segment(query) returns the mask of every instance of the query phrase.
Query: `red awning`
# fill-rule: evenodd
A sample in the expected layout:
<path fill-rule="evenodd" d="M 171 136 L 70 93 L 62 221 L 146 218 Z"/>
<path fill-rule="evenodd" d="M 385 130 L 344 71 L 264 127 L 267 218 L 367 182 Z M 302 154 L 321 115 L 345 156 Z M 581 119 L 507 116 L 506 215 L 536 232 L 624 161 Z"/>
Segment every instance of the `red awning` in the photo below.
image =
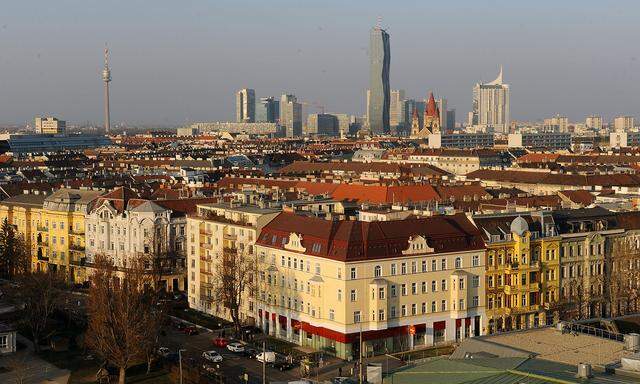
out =
<path fill-rule="evenodd" d="M 446 321 L 441 321 L 437 322 L 434 322 L 433 325 L 433 329 L 436 330 L 445 330 L 446 328 Z"/>

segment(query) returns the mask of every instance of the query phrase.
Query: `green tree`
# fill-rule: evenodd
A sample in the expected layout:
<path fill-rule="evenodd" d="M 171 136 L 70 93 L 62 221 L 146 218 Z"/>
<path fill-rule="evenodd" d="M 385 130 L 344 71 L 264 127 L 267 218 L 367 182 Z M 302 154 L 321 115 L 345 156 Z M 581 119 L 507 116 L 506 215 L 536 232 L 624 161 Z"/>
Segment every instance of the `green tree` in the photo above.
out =
<path fill-rule="evenodd" d="M 10 224 L 5 217 L 0 228 L 0 277 L 8 279 L 13 279 L 29 271 L 30 267 L 29 254 L 29 250 L 22 235 L 18 234 L 14 226 Z"/>

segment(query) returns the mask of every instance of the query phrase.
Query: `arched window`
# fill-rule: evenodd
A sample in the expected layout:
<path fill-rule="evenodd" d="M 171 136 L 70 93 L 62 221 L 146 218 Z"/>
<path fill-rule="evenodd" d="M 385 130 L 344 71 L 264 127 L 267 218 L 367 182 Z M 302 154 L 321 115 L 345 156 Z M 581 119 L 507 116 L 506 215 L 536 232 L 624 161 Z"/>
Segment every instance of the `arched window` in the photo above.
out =
<path fill-rule="evenodd" d="M 380 277 L 381 275 L 381 266 L 377 265 L 376 265 L 374 269 L 374 276 L 376 277 Z"/>
<path fill-rule="evenodd" d="M 462 268 L 462 261 L 460 257 L 457 257 L 455 260 L 455 268 L 457 269 Z"/>

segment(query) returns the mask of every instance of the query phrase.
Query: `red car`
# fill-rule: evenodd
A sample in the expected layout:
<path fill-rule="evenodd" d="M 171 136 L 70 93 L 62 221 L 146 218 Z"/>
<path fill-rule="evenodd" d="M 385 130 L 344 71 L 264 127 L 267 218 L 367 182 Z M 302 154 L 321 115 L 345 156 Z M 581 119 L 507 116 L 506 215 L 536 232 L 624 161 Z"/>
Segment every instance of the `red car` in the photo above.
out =
<path fill-rule="evenodd" d="M 183 332 L 188 335 L 197 335 L 199 332 L 197 328 L 193 326 L 189 326 L 189 327 L 184 328 Z"/>
<path fill-rule="evenodd" d="M 229 340 L 225 338 L 221 337 L 218 337 L 212 340 L 213 345 L 221 348 L 225 348 L 229 342 Z"/>

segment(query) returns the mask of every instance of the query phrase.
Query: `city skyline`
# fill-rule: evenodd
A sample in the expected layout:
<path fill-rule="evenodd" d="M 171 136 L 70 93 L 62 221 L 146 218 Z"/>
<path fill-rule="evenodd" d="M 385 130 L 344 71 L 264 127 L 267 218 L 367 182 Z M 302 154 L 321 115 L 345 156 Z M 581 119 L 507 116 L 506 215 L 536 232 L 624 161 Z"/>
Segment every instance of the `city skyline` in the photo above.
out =
<path fill-rule="evenodd" d="M 367 34 L 379 14 L 394 40 L 394 62 L 391 75 L 391 89 L 405 89 L 408 98 L 424 95 L 429 89 L 446 98 L 451 108 L 457 109 L 459 122 L 471 109 L 473 84 L 492 79 L 500 63 L 504 64 L 506 77 L 514 90 L 511 102 L 511 120 L 539 120 L 559 113 L 579 122 L 591 114 L 602 115 L 606 123 L 618 115 L 638 115 L 636 95 L 640 92 L 638 50 L 633 43 L 634 27 L 629 21 L 636 3 L 619 1 L 606 7 L 594 2 L 581 2 L 579 8 L 547 2 L 542 6 L 495 6 L 490 11 L 466 1 L 454 6 L 411 4 L 411 15 L 375 1 L 366 10 L 358 5 L 332 2 L 312 20 L 304 8 L 291 7 L 291 16 L 283 23 L 265 6 L 255 2 L 249 11 L 224 1 L 216 5 L 158 3 L 149 13 L 147 22 L 140 23 L 134 14 L 127 14 L 125 2 L 114 2 L 101 20 L 91 5 L 76 7 L 71 16 L 44 2 L 36 10 L 21 4 L 10 4 L 0 23 L 0 46 L 5 54 L 0 62 L 3 90 L 0 97 L 0 123 L 22 123 L 31 121 L 34 115 L 55 115 L 72 122 L 91 121 L 102 126 L 103 114 L 101 85 L 97 74 L 102 66 L 102 53 L 99 47 L 107 41 L 113 54 L 111 59 L 119 75 L 111 90 L 111 123 L 180 125 L 195 121 L 233 121 L 234 92 L 245 86 L 256 89 L 256 97 L 295 93 L 301 100 L 323 104 L 327 110 L 364 115 L 368 82 Z M 265 28 L 279 39 L 248 41 L 241 51 L 237 39 L 259 35 Z M 419 16 L 439 13 L 426 32 Z M 247 20 L 234 26 L 226 20 L 248 11 Z M 120 21 L 116 31 L 104 20 L 117 15 Z M 171 15 L 175 19 L 171 30 L 159 27 Z M 499 26 L 492 23 L 492 17 L 511 17 Z M 338 10 L 342 10 L 328 24 L 323 17 Z M 93 31 L 75 38 L 89 22 Z M 416 38 L 424 33 L 440 38 Z M 233 32 L 242 28 L 247 30 L 236 37 Z M 592 33 L 603 26 L 608 33 Z M 348 16 L 358 11 L 356 20 Z M 26 22 L 38 19 L 35 26 Z M 217 37 L 224 30 L 224 40 Z M 10 41 L 21 41 L 19 47 Z"/>

